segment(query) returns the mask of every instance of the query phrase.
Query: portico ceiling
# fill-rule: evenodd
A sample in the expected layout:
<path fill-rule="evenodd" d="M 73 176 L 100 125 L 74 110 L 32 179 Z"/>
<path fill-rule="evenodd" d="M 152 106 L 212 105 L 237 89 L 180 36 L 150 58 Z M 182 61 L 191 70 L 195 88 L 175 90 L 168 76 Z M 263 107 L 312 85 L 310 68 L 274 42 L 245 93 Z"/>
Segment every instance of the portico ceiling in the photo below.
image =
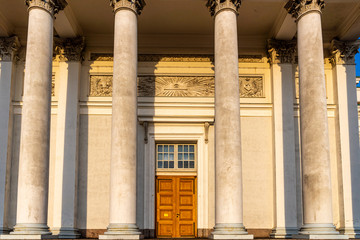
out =
<path fill-rule="evenodd" d="M 182 36 L 196 36 L 198 43 L 205 39 L 209 39 L 207 44 L 211 45 L 213 33 L 213 20 L 205 5 L 207 0 L 147 0 L 145 8 L 139 18 L 139 45 L 154 45 L 156 41 L 169 46 Z M 265 44 L 267 38 L 292 39 L 296 33 L 296 26 L 293 19 L 286 12 L 284 6 L 287 0 L 243 0 L 239 11 L 238 26 L 239 43 L 249 44 Z M 68 0 L 68 8 L 57 16 L 54 25 L 56 34 L 62 37 L 84 36 L 90 39 L 105 39 L 111 46 L 114 24 L 114 16 L 108 0 Z M 323 12 L 323 30 L 325 43 L 336 36 L 342 40 L 354 40 L 360 37 L 360 0 L 326 0 L 326 6 Z M 23 0 L 0 0 L 0 36 L 19 35 L 23 42 L 26 35 L 28 13 Z M 166 44 L 164 38 L 168 39 Z M 182 41 L 185 45 L 187 41 Z"/>

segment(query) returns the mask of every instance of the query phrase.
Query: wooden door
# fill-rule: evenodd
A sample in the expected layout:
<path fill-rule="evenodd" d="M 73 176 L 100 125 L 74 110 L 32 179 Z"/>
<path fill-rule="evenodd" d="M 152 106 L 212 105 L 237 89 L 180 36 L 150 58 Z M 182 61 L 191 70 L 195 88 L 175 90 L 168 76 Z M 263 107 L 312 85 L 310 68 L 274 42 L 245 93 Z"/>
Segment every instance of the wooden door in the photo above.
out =
<path fill-rule="evenodd" d="M 156 205 L 157 209 L 156 214 L 156 229 L 157 237 L 172 238 L 185 238 L 187 237 L 192 238 L 196 237 L 197 233 L 196 216 L 197 216 L 196 195 L 196 177 L 180 176 L 158 176 L 156 180 Z"/>

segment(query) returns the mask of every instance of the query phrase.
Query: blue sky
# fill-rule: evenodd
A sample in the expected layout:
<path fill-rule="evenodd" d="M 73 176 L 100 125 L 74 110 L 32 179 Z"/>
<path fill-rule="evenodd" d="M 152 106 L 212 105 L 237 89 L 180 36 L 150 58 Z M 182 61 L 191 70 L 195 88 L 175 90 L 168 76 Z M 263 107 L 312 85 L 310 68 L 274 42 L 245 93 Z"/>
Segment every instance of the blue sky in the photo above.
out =
<path fill-rule="evenodd" d="M 356 64 L 356 75 L 360 77 L 360 54 L 359 53 L 355 56 Z"/>

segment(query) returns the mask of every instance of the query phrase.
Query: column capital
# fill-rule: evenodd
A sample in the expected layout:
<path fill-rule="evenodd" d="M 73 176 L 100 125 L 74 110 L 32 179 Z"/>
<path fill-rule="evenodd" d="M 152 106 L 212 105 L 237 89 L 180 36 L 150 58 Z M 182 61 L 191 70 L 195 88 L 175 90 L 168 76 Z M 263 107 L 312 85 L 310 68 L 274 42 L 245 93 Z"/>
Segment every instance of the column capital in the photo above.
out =
<path fill-rule="evenodd" d="M 113 7 L 113 11 L 116 13 L 119 9 L 129 9 L 133 11 L 138 15 L 140 15 L 142 10 L 146 4 L 144 0 L 110 0 L 110 6 Z"/>
<path fill-rule="evenodd" d="M 64 9 L 67 5 L 67 4 L 66 0 L 25 0 L 25 4 L 28 6 L 28 10 L 33 7 L 36 7 L 44 9 L 50 13 L 51 15 L 55 15 L 56 14 L 60 11 Z"/>
<path fill-rule="evenodd" d="M 218 12 L 224 9 L 231 9 L 238 13 L 238 10 L 241 5 L 241 0 L 208 0 L 207 4 L 206 5 L 208 8 L 212 16 L 216 15 Z"/>
<path fill-rule="evenodd" d="M 14 37 L 0 37 L 0 61 L 13 61 L 15 56 L 21 45 L 17 36 L 12 36 Z"/>
<path fill-rule="evenodd" d="M 286 3 L 285 8 L 288 12 L 290 14 L 295 18 L 298 19 L 303 15 L 308 12 L 313 11 L 317 11 L 321 13 L 325 5 L 325 0 L 288 0 L 287 5 Z"/>
<path fill-rule="evenodd" d="M 331 43 L 331 51 L 332 57 L 331 55 L 330 61 L 333 65 L 342 64 L 355 64 L 355 55 L 359 52 L 358 50 L 360 46 L 360 40 L 352 41 L 340 41 L 336 39 L 333 39 Z"/>
<path fill-rule="evenodd" d="M 85 45 L 85 38 L 83 37 L 79 37 L 77 38 L 68 38 L 64 39 L 58 38 L 54 38 L 54 55 L 57 56 L 60 61 L 75 62 L 81 62 L 83 59 L 83 52 Z"/>
<path fill-rule="evenodd" d="M 295 63 L 295 59 L 296 49 L 297 44 L 296 40 L 289 40 L 291 41 L 281 40 L 269 39 L 267 44 L 268 52 L 268 56 L 270 64 L 279 64 L 288 63 L 292 64 Z"/>

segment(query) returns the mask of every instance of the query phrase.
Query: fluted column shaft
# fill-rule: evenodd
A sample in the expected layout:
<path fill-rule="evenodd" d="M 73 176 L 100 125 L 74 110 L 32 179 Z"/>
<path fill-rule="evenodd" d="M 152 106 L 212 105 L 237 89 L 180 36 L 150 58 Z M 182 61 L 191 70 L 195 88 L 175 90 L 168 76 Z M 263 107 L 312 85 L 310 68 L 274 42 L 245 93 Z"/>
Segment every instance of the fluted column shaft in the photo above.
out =
<path fill-rule="evenodd" d="M 242 175 L 241 148 L 240 121 L 240 106 L 239 83 L 237 28 L 237 10 L 240 4 L 239 0 L 237 4 L 228 0 L 223 3 L 215 1 L 209 1 L 208 5 L 215 16 L 215 224 L 214 231 L 210 237 L 214 239 L 227 239 L 252 238 L 252 235 L 248 235 L 243 225 Z"/>
<path fill-rule="evenodd" d="M 65 7 L 65 3 L 56 1 L 50 2 L 44 2 L 27 0 L 26 2 L 29 6 L 29 19 L 27 41 L 25 73 L 21 131 L 19 170 L 17 204 L 17 212 L 16 225 L 12 234 L 36 235 L 43 234 L 50 234 L 47 223 L 49 156 L 50 116 L 52 63 L 53 39 L 53 16 L 54 12 Z"/>
<path fill-rule="evenodd" d="M 136 4 L 143 2 L 137 1 L 134 3 L 126 0 L 120 1 L 112 1 L 115 13 L 114 52 L 113 86 L 112 103 L 112 133 L 111 162 L 110 205 L 110 222 L 108 230 L 105 234 L 100 236 L 101 239 L 110 238 L 133 239 L 140 238 L 140 233 L 136 224 L 136 178 L 137 128 L 137 11 L 138 9 Z"/>
<path fill-rule="evenodd" d="M 324 0 L 318 0 L 308 1 L 302 0 L 300 1 L 290 0 L 287 5 L 289 12 L 293 14 L 297 19 L 298 55 L 300 78 L 299 95 L 300 93 L 300 123 L 301 145 L 302 175 L 303 215 L 303 226 L 299 232 L 300 236 L 311 238 L 315 235 L 321 235 L 325 239 L 337 237 L 338 233 L 333 225 L 331 180 L 330 171 L 330 159 L 326 93 L 324 67 L 323 42 L 322 35 L 321 10 L 324 5 Z"/>

